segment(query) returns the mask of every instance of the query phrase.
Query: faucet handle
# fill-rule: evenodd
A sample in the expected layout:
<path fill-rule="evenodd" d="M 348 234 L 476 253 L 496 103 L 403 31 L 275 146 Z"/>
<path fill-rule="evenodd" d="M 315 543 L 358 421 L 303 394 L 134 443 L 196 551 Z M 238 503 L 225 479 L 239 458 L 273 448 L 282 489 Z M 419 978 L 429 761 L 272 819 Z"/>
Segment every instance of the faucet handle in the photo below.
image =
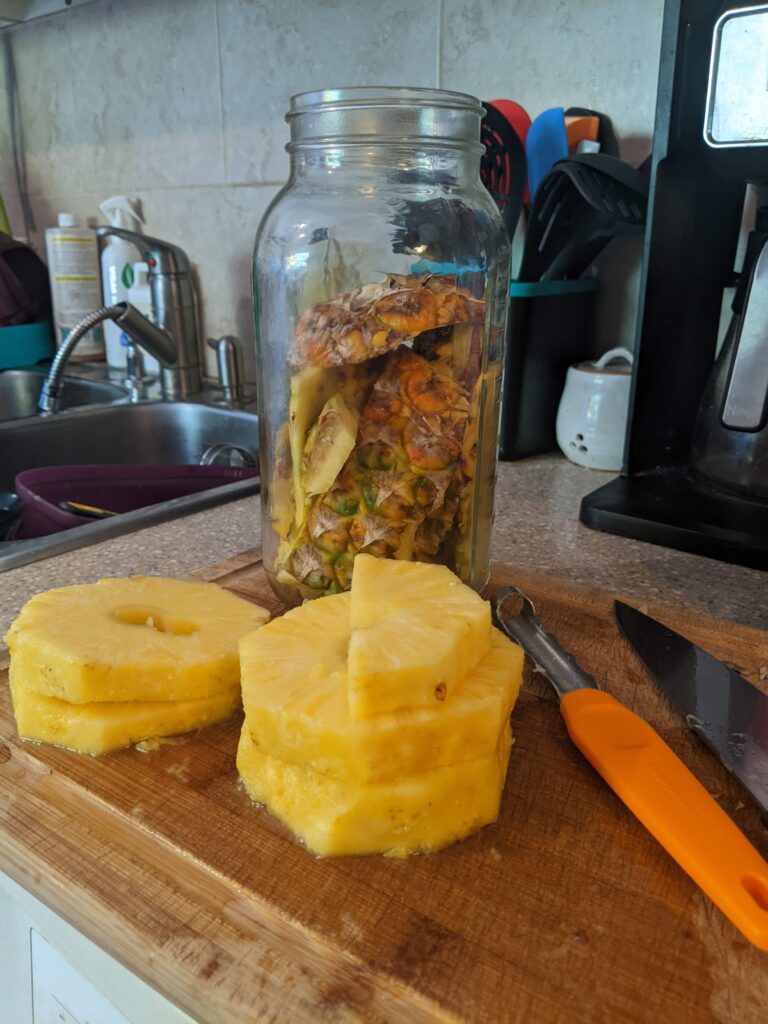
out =
<path fill-rule="evenodd" d="M 181 248 L 171 243 L 127 229 L 107 225 L 103 225 L 96 228 L 96 234 L 101 237 L 108 236 L 114 236 L 122 238 L 132 243 L 142 251 L 144 260 L 149 265 L 151 274 L 189 274 L 191 268 L 188 256 Z"/>
<path fill-rule="evenodd" d="M 238 339 L 230 334 L 217 339 L 213 338 L 207 338 L 207 345 L 216 352 L 218 374 L 223 397 L 226 402 L 232 404 L 239 402 L 242 396 L 242 388 L 241 384 L 243 375 L 242 362 L 242 352 Z"/>

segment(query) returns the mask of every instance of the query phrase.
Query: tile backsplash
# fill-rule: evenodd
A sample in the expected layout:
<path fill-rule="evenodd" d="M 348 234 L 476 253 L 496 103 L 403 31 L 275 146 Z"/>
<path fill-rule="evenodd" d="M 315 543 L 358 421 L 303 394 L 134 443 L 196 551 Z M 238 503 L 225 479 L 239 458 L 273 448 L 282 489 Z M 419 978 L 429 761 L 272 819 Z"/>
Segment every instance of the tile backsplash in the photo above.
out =
<path fill-rule="evenodd" d="M 505 96 L 520 101 L 533 116 L 550 105 L 579 105 L 603 110 L 611 116 L 626 159 L 638 164 L 650 151 L 663 1 L 654 0 L 434 0 L 222 0 L 102 0 L 2 32 L 7 75 L 0 87 L 0 187 L 16 234 L 26 233 L 42 253 L 44 232 L 61 210 L 96 218 L 100 200 L 121 191 L 142 199 L 147 232 L 183 246 L 197 268 L 206 335 L 236 334 L 243 342 L 250 375 L 253 379 L 253 333 L 250 288 L 250 262 L 255 234 L 263 211 L 287 177 L 285 112 L 290 94 L 312 88 L 368 84 L 399 84 L 457 89 L 488 99 Z M 605 285 L 600 307 L 598 349 L 632 341 L 639 255 L 637 239 L 615 244 L 600 273 Z M 32 224 L 25 226 L 11 156 L 8 81 L 17 80 L 16 135 L 21 132 Z"/>

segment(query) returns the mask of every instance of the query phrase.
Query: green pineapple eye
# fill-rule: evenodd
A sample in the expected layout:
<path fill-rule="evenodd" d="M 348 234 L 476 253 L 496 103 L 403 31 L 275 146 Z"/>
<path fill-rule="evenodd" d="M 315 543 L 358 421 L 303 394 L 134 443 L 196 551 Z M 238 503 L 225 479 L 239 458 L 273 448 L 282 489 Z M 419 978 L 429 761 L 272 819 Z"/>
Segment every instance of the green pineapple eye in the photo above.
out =
<path fill-rule="evenodd" d="M 330 556 L 335 557 L 343 550 L 347 540 L 341 541 L 332 533 L 330 532 L 320 536 L 315 539 L 315 544 L 318 550 Z"/>
<path fill-rule="evenodd" d="M 360 503 L 358 499 L 348 496 L 341 496 L 333 501 L 332 506 L 333 510 L 338 514 L 342 516 L 351 516 L 357 514 Z"/>
<path fill-rule="evenodd" d="M 365 484 L 363 487 L 363 495 L 365 502 L 369 509 L 373 510 L 376 507 L 378 498 L 378 492 L 376 488 L 369 484 Z"/>
<path fill-rule="evenodd" d="M 436 489 L 433 483 L 428 479 L 424 477 L 419 477 L 414 485 L 414 498 L 416 505 L 422 508 L 427 508 L 431 507 L 434 501 L 436 493 Z"/>
<path fill-rule="evenodd" d="M 302 581 L 308 588 L 319 590 L 324 590 L 328 585 L 329 581 L 326 575 L 322 571 L 316 570 L 309 573 Z"/>
<path fill-rule="evenodd" d="M 391 468 L 395 461 L 395 456 L 393 450 L 389 445 L 378 442 L 365 444 L 358 448 L 357 455 L 358 464 L 363 468 L 373 470 L 386 470 Z"/>

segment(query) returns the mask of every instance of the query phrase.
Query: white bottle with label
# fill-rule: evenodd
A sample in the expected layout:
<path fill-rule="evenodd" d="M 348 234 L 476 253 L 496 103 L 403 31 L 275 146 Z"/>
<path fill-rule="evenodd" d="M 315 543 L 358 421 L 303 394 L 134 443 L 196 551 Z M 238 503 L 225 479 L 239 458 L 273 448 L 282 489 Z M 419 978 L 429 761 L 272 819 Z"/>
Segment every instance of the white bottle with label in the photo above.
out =
<path fill-rule="evenodd" d="M 101 274 L 104 305 L 109 306 L 128 300 L 127 293 L 133 281 L 133 266 L 141 256 L 135 245 L 125 239 L 109 235 L 101 254 Z M 125 195 L 117 195 L 104 200 L 99 208 L 112 226 L 140 232 L 144 222 L 132 203 Z M 112 321 L 106 321 L 104 325 L 107 361 L 110 367 L 124 371 L 126 367 L 126 348 L 123 342 L 124 331 Z"/>
<path fill-rule="evenodd" d="M 102 303 L 97 239 L 94 230 L 80 227 L 75 217 L 69 213 L 59 213 L 58 226 L 46 229 L 46 249 L 51 287 L 56 340 L 58 347 L 62 344 L 70 330 L 87 314 L 100 307 Z M 79 340 L 70 359 L 75 360 L 104 360 L 104 346 L 102 326 L 98 324 Z"/>
<path fill-rule="evenodd" d="M 145 262 L 137 262 L 132 265 L 132 272 L 133 282 L 127 291 L 126 300 L 154 323 L 154 313 L 149 278 L 149 265 Z M 144 366 L 146 375 L 154 377 L 159 376 L 160 368 L 158 361 L 142 348 L 144 359 Z M 123 368 L 126 361 L 125 356 L 128 340 L 125 332 L 121 332 L 121 344 L 123 355 Z"/>

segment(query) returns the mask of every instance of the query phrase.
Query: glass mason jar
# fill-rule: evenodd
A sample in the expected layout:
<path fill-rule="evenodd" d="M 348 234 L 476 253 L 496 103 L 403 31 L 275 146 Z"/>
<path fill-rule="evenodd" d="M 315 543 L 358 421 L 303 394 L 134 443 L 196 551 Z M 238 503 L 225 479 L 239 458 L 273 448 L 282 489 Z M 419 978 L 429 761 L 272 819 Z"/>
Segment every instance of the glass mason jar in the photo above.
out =
<path fill-rule="evenodd" d="M 426 89 L 349 88 L 296 95 L 289 106 L 291 177 L 264 215 L 255 243 L 254 276 L 260 427 L 262 542 L 265 569 L 278 596 L 287 603 L 348 589 L 355 554 L 445 563 L 467 583 L 480 590 L 488 580 L 499 421 L 500 386 L 508 297 L 510 245 L 500 214 L 480 178 L 482 105 L 470 95 Z"/>

